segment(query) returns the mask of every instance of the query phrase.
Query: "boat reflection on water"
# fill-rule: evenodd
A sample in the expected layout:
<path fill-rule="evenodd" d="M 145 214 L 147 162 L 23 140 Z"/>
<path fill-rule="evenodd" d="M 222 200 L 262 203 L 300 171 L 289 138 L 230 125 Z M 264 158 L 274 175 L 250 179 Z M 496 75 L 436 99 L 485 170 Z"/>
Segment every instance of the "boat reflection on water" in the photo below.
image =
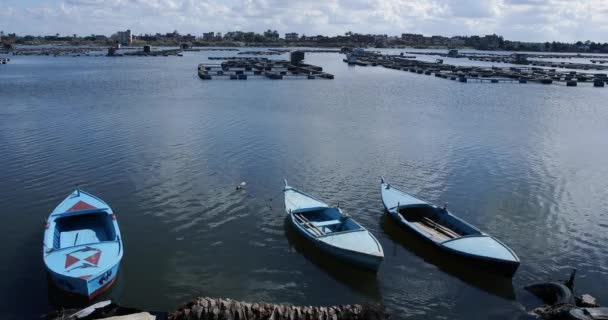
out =
<path fill-rule="evenodd" d="M 291 246 L 315 265 L 325 271 L 329 276 L 352 289 L 374 300 L 379 300 L 381 297 L 377 279 L 377 274 L 371 271 L 345 263 L 335 257 L 324 252 L 314 246 L 295 230 L 286 217 L 284 225 L 285 234 Z"/>
<path fill-rule="evenodd" d="M 391 240 L 401 245 L 428 263 L 433 264 L 441 270 L 469 284 L 490 294 L 509 300 L 515 300 L 515 293 L 511 278 L 505 277 L 499 274 L 491 273 L 477 265 L 471 260 L 447 253 L 435 246 L 412 233 L 402 228 L 384 211 L 381 223 L 382 228 Z M 385 254 L 389 260 L 393 250 L 389 247 L 385 247 Z"/>

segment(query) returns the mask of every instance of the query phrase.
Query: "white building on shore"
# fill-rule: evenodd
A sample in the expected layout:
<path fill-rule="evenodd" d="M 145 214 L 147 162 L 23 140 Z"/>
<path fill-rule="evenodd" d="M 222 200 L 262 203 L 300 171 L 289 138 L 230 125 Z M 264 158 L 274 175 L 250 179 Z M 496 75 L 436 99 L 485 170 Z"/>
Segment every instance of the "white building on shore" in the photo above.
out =
<path fill-rule="evenodd" d="M 133 40 L 132 31 L 129 29 L 125 31 L 119 31 L 113 35 L 112 34 L 112 39 L 116 40 L 119 44 L 124 45 L 131 45 Z"/>
<path fill-rule="evenodd" d="M 285 36 L 285 40 L 288 41 L 297 41 L 299 40 L 298 33 L 293 32 L 295 33 L 286 33 Z"/>

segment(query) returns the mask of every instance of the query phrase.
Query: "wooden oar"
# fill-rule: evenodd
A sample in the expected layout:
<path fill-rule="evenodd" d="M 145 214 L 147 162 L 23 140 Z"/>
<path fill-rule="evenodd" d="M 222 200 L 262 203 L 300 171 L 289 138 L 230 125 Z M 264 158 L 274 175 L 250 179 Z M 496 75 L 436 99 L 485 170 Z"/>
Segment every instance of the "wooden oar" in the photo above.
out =
<path fill-rule="evenodd" d="M 325 234 L 324 232 L 315 226 L 303 216 L 297 214 L 293 214 L 296 219 L 305 226 L 308 226 L 310 230 L 316 231 L 312 233 L 314 233 L 318 236 L 321 236 Z"/>
<path fill-rule="evenodd" d="M 423 220 L 429 224 L 437 230 L 451 237 L 459 237 L 461 236 L 454 231 L 438 223 L 427 217 L 423 217 Z"/>

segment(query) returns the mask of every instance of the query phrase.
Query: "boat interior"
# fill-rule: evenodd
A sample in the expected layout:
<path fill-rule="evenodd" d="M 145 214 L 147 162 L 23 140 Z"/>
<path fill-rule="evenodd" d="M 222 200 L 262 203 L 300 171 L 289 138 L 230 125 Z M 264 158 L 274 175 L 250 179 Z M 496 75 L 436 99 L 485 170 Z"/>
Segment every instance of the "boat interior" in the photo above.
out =
<path fill-rule="evenodd" d="M 112 241 L 116 239 L 116 233 L 111 215 L 106 212 L 97 212 L 57 218 L 55 221 L 56 225 L 54 235 L 53 248 L 59 249 L 87 244 L 97 243 L 105 241 Z"/>
<path fill-rule="evenodd" d="M 481 234 L 480 232 L 472 227 L 451 215 L 444 209 L 435 207 L 428 205 L 417 205 L 415 206 L 401 207 L 398 211 L 401 216 L 411 224 L 415 226 L 433 240 L 440 242 L 464 236 Z"/>
<path fill-rule="evenodd" d="M 346 218 L 335 208 L 321 208 L 308 211 L 293 213 L 296 222 L 297 222 L 315 236 L 321 236 L 333 233 L 357 230 L 361 229 L 361 226 L 356 223 L 351 219 Z"/>

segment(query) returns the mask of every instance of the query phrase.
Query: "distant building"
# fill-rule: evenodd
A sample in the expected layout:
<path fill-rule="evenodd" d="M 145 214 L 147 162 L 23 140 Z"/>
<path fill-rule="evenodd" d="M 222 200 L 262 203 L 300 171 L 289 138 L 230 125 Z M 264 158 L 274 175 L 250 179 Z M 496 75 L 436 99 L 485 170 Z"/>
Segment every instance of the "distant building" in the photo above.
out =
<path fill-rule="evenodd" d="M 92 34 L 89 36 L 84 37 L 85 40 L 92 41 L 103 41 L 107 40 L 107 37 L 104 35 L 98 35 Z"/>
<path fill-rule="evenodd" d="M 120 44 L 125 45 L 131 45 L 133 40 L 132 31 L 129 29 L 125 31 L 119 31 L 113 35 L 112 34 L 112 38 Z"/>
<path fill-rule="evenodd" d="M 316 41 L 320 38 L 317 36 L 303 36 L 302 35 L 301 40 L 306 41 Z"/>
<path fill-rule="evenodd" d="M 465 46 L 466 42 L 466 41 L 464 38 L 456 36 L 449 39 L 449 42 L 448 42 L 450 46 L 457 47 Z"/>
<path fill-rule="evenodd" d="M 402 40 L 407 44 L 411 45 L 415 45 L 424 44 L 425 40 L 425 37 L 421 34 L 415 34 L 405 33 L 401 35 L 401 40 Z"/>
<path fill-rule="evenodd" d="M 211 41 L 215 40 L 215 32 L 206 32 L 208 33 L 203 33 L 203 40 L 207 41 Z"/>
<path fill-rule="evenodd" d="M 443 46 L 447 45 L 448 41 L 448 39 L 447 38 L 442 36 L 435 35 L 431 37 L 431 44 L 435 46 Z"/>
<path fill-rule="evenodd" d="M 374 41 L 385 41 L 389 38 L 388 37 L 387 35 L 373 35 Z"/>
<path fill-rule="evenodd" d="M 286 33 L 285 36 L 285 40 L 288 41 L 298 41 L 299 37 L 298 33 Z"/>

